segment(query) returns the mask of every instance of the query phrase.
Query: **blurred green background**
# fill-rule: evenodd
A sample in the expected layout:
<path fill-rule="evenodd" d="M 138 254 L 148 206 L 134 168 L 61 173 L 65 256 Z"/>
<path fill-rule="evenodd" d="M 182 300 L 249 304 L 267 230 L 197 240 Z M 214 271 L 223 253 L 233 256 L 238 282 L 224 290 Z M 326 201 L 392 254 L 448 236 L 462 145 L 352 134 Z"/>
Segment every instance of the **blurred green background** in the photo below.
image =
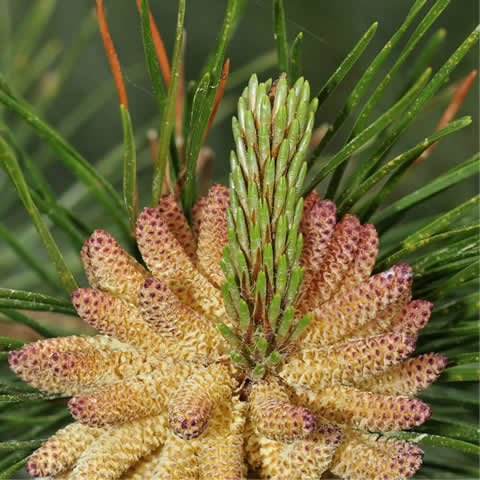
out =
<path fill-rule="evenodd" d="M 413 2 L 404 0 L 338 0 L 334 2 L 307 0 L 285 0 L 289 40 L 293 40 L 299 31 L 304 31 L 304 74 L 310 80 L 313 92 L 317 92 L 362 35 L 374 21 L 379 21 L 379 27 L 372 42 L 335 94 L 330 97 L 317 114 L 317 124 L 333 121 L 362 72 L 402 22 Z M 242 21 L 226 54 L 231 58 L 230 82 L 237 85 L 227 91 L 215 125 L 208 135 L 206 143 L 216 151 L 214 180 L 226 183 L 229 152 L 233 144 L 230 129 L 230 119 L 236 99 L 251 72 L 246 72 L 241 82 L 235 72 L 263 54 L 269 54 L 270 62 L 275 59 L 272 29 L 272 6 L 269 0 L 249 0 Z M 110 30 L 125 72 L 132 119 L 137 131 L 149 124 L 155 128 L 156 107 L 145 67 L 139 21 L 134 0 L 104 0 Z M 73 66 L 72 74 L 58 96 L 45 112 L 45 117 L 53 126 L 61 127 L 64 118 L 108 83 L 113 84 L 99 32 L 94 31 L 85 50 Z M 479 149 L 479 83 L 477 79 L 458 115 L 473 115 L 473 124 L 443 141 L 409 179 L 399 187 L 392 199 L 412 190 L 469 157 Z M 197 79 L 220 28 L 227 1 L 190 0 L 187 4 L 186 27 L 187 34 L 186 65 L 186 79 Z M 123 138 L 117 100 L 112 90 L 109 101 L 91 115 L 69 139 L 94 164 Z M 454 0 L 423 39 L 416 51 L 420 51 L 437 28 L 446 28 L 447 34 L 444 44 L 432 65 L 435 71 L 475 27 L 479 16 L 478 0 Z M 67 51 L 83 20 L 94 12 L 95 0 L 59 0 L 40 43 L 47 41 Z M 388 158 L 414 145 L 433 131 L 447 104 L 443 103 L 429 107 L 405 134 Z M 422 215 L 444 211 L 472 196 L 478 189 L 478 179 L 466 181 L 422 206 Z M 177 3 L 150 0 L 150 4 L 170 57 L 173 47 Z M 15 38 L 26 11 L 40 0 L 0 0 L 3 34 L 7 35 L 5 25 L 10 24 L 10 34 Z M 415 60 L 415 53 L 394 80 L 375 111 L 376 115 L 390 106 L 402 92 Z M 56 191 L 61 194 L 70 186 L 74 177 L 54 159 L 46 171 Z M 150 174 L 148 150 L 145 145 L 139 151 L 140 164 L 146 165 L 140 176 L 141 206 L 149 200 Z M 58 60 L 52 64 L 50 76 L 45 74 L 26 91 L 28 100 L 38 98 L 55 75 L 55 66 L 61 62 L 64 54 L 60 50 Z M 451 80 L 456 82 L 478 66 L 478 44 L 462 62 Z M 28 220 L 21 204 L 16 203 L 15 207 L 1 213 L 1 217 L 14 231 L 17 224 Z M 96 216 L 84 201 L 76 207 L 80 215 L 88 215 L 92 227 L 104 227 L 100 210 Z M 334 152 L 344 143 L 352 122 L 348 122 L 329 145 L 326 154 Z M 121 149 L 107 174 L 120 189 Z M 35 159 L 39 151 L 39 140 L 31 135 L 26 147 Z M 375 86 L 396 60 L 395 53 L 383 66 Z M 4 66 L 16 61 L 5 46 L 2 53 Z M 259 75 L 263 78 L 279 74 L 274 68 L 270 68 Z M 400 43 L 399 52 L 419 20 Z M 423 13 L 433 5 L 434 1 L 428 1 Z"/>

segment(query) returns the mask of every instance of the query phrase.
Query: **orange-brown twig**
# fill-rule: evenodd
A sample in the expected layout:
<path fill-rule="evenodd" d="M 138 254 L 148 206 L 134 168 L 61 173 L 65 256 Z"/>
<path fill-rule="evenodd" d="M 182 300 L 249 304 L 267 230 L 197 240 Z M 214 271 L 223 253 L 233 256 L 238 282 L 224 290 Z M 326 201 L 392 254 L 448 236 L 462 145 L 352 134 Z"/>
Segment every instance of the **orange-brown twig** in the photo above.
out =
<path fill-rule="evenodd" d="M 149 17 L 150 25 L 154 47 L 156 55 L 164 80 L 166 86 L 168 87 L 170 79 L 170 66 L 168 58 L 163 41 L 159 32 L 152 14 L 150 9 L 149 12 Z M 139 11 L 141 12 L 141 0 L 137 0 L 137 6 Z"/>
<path fill-rule="evenodd" d="M 103 0 L 97 0 L 97 14 L 100 31 L 106 52 L 111 68 L 120 103 L 126 108 L 128 109 L 128 101 L 125 86 L 121 69 L 117 54 L 115 50 L 105 17 L 103 6 Z"/>
<path fill-rule="evenodd" d="M 227 58 L 224 65 L 218 88 L 214 102 L 213 108 L 204 134 L 203 141 L 204 142 L 207 135 L 212 124 L 221 101 L 224 93 L 225 88 L 229 73 L 230 60 L 231 59 Z"/>
<path fill-rule="evenodd" d="M 448 123 L 452 121 L 460 108 L 477 75 L 477 70 L 473 70 L 460 84 L 457 88 L 454 97 L 444 112 L 435 130 L 438 131 L 446 126 Z M 412 167 L 414 167 L 427 158 L 438 142 L 433 144 L 419 156 L 413 164 Z"/>

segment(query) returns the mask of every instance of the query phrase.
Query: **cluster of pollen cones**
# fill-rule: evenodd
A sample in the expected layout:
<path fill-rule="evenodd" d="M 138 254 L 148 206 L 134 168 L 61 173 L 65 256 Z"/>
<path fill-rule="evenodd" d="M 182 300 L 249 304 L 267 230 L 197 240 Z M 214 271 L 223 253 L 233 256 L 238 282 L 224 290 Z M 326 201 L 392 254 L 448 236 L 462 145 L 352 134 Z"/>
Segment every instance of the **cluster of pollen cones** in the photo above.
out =
<path fill-rule="evenodd" d="M 363 225 L 350 214 L 337 223 L 335 205 L 313 193 L 306 198 L 300 228 L 304 241 L 302 261 L 305 272 L 302 294 L 297 305 L 297 317 L 312 313 L 311 323 L 292 349 L 261 379 L 254 379 L 230 361 L 230 347 L 217 330 L 218 322 L 229 324 L 220 289 L 224 276 L 219 264 L 227 237 L 226 209 L 229 202 L 228 188 L 216 185 L 196 205 L 191 229 L 173 197 L 164 196 L 156 208 L 146 208 L 137 219 L 137 243 L 148 271 L 117 244 L 110 234 L 98 229 L 85 243 L 81 255 L 90 287 L 75 290 L 71 299 L 80 317 L 99 332 L 97 336 L 72 336 L 37 341 L 9 354 L 9 365 L 22 379 L 41 390 L 71 396 L 68 406 L 75 421 L 55 434 L 33 453 L 26 467 L 31 476 L 61 479 L 183 479 L 241 480 L 248 477 L 281 480 L 332 478 L 396 480 L 411 477 L 422 464 L 422 450 L 415 444 L 390 438 L 382 433 L 414 428 L 429 419 L 430 408 L 414 396 L 432 383 L 446 364 L 446 357 L 432 353 L 411 357 L 418 334 L 428 321 L 433 305 L 423 300 L 411 300 L 412 271 L 407 264 L 399 264 L 382 273 L 371 275 L 378 249 L 378 237 L 373 225 Z"/>

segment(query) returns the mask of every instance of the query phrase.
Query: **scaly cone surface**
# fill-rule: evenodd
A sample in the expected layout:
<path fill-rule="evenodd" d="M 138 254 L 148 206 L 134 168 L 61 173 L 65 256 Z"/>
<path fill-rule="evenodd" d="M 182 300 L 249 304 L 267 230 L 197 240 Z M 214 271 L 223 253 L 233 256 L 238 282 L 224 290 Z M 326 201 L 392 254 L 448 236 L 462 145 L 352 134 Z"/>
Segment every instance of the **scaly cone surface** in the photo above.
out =
<path fill-rule="evenodd" d="M 378 236 L 373 225 L 363 225 L 351 214 L 337 222 L 335 205 L 313 192 L 303 200 L 299 194 L 306 172 L 305 156 L 309 145 L 317 101 L 310 99 L 309 84 L 301 78 L 289 89 L 285 75 L 274 83 L 261 83 L 253 76 L 238 103 L 238 116 L 232 120 L 236 151 L 231 156 L 230 188 L 214 185 L 207 197 L 197 200 L 191 229 L 173 197 L 167 195 L 153 208 L 147 208 L 137 217 L 137 242 L 146 268 L 130 256 L 108 233 L 98 229 L 85 243 L 80 255 L 91 287 L 75 290 L 71 299 L 80 317 L 98 331 L 99 335 L 46 339 L 9 353 L 9 364 L 18 376 L 39 389 L 71 396 L 69 407 L 75 422 L 58 432 L 32 455 L 26 467 L 31 476 L 74 480 L 186 478 L 194 480 L 243 480 L 251 471 L 253 478 L 309 480 L 332 474 L 345 479 L 403 479 L 412 476 L 422 464 L 422 451 L 416 444 L 390 439 L 383 433 L 413 428 L 423 423 L 431 414 L 428 406 L 413 396 L 433 383 L 447 363 L 445 357 L 432 353 L 411 358 L 419 331 L 426 325 L 433 306 L 426 301 L 411 299 L 412 270 L 407 264 L 399 264 L 382 273 L 371 275 L 378 251 Z"/>

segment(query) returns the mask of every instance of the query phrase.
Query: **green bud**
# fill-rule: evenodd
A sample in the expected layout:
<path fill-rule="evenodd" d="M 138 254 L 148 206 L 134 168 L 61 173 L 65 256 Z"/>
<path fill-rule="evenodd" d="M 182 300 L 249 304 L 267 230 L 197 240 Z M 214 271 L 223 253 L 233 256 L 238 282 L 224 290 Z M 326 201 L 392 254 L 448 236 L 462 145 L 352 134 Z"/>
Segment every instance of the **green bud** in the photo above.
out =
<path fill-rule="evenodd" d="M 228 209 L 227 211 L 227 221 L 229 225 L 229 226 L 227 230 L 228 241 L 233 253 L 234 252 L 239 248 L 239 247 L 235 231 L 235 226 L 233 221 L 232 220 L 233 226 L 234 227 L 230 227 L 230 223 L 231 213 Z M 232 257 L 233 265 L 237 266 L 236 259 L 235 255 L 232 255 Z"/>
<path fill-rule="evenodd" d="M 295 326 L 291 336 L 290 339 L 293 341 L 297 340 L 302 334 L 306 329 L 310 323 L 312 319 L 312 314 L 307 314 L 309 315 L 304 316 Z"/>
<path fill-rule="evenodd" d="M 271 285 L 275 284 L 274 283 L 274 267 L 273 252 L 273 248 L 271 243 L 267 243 L 264 247 L 263 254 L 263 263 Z"/>
<path fill-rule="evenodd" d="M 272 80 L 271 78 L 264 82 L 265 84 L 266 92 L 268 93 L 270 91 L 272 84 Z"/>
<path fill-rule="evenodd" d="M 296 246 L 298 235 L 297 228 L 291 228 L 289 231 L 288 235 L 286 252 L 287 260 L 290 266 L 291 265 L 292 265 L 294 261 L 296 250 Z"/>
<path fill-rule="evenodd" d="M 245 119 L 247 111 L 247 104 L 244 98 L 240 96 L 237 107 L 238 121 L 241 129 L 244 133 L 246 130 L 246 121 Z M 234 135 L 235 137 L 235 132 Z"/>
<path fill-rule="evenodd" d="M 223 248 L 223 257 L 220 261 L 220 264 L 226 278 L 229 274 L 235 275 L 234 265 L 233 258 L 232 260 L 230 248 L 228 245 Z"/>
<path fill-rule="evenodd" d="M 307 162 L 304 161 L 301 168 L 299 173 L 297 179 L 295 186 L 296 193 L 298 199 L 301 195 L 301 193 L 306 174 L 307 174 Z"/>
<path fill-rule="evenodd" d="M 290 89 L 290 90 L 288 94 L 286 105 L 287 103 L 287 126 L 291 128 L 292 121 L 294 120 L 295 115 L 297 107 L 297 98 L 294 89 Z"/>
<path fill-rule="evenodd" d="M 237 322 L 235 329 L 222 326 L 223 335 L 230 338 L 229 342 L 245 341 L 240 351 L 237 347 L 231 359 L 240 365 L 254 365 L 253 358 L 268 358 L 254 367 L 254 375 L 264 376 L 265 365 L 272 366 L 281 360 L 281 352 L 268 350 L 288 341 L 290 333 L 298 338 L 307 325 L 308 319 L 293 323 L 296 302 L 303 282 L 303 268 L 299 267 L 304 238 L 299 232 L 303 209 L 303 200 L 300 196 L 307 170 L 306 157 L 310 143 L 318 99 L 310 99 L 310 84 L 300 77 L 289 90 L 285 74 L 276 82 L 273 102 L 271 98 L 271 80 L 260 84 L 254 74 L 238 102 L 237 117 L 231 121 L 236 148 L 230 155 L 231 172 L 230 179 L 230 206 L 227 210 L 227 229 L 229 244 L 220 265 L 227 281 L 221 287 L 228 315 Z M 269 322 L 277 339 L 264 336 L 263 331 L 251 331 L 253 318 L 261 321 L 254 327 L 261 330 L 262 319 L 267 329 Z M 248 338 L 238 338 L 248 332 Z"/>
<path fill-rule="evenodd" d="M 257 364 L 253 370 L 252 373 L 254 377 L 263 377 L 265 373 L 265 366 L 261 364 Z"/>
<path fill-rule="evenodd" d="M 218 328 L 222 336 L 230 343 L 235 346 L 241 346 L 242 342 L 241 341 L 235 334 L 226 324 L 222 322 L 218 326 Z"/>
<path fill-rule="evenodd" d="M 262 305 L 265 305 L 266 296 L 267 292 L 267 285 L 266 276 L 264 271 L 260 271 L 257 276 L 256 285 L 256 295 L 261 301 Z"/>
<path fill-rule="evenodd" d="M 256 340 L 255 344 L 256 350 L 263 356 L 261 357 L 265 356 L 266 353 L 269 345 L 267 341 L 263 336 L 259 336 Z"/>
<path fill-rule="evenodd" d="M 252 182 L 248 184 L 248 210 L 251 216 L 253 212 L 257 212 L 259 209 L 259 199 L 257 185 L 255 182 Z"/>
<path fill-rule="evenodd" d="M 239 327 L 242 333 L 245 333 L 248 329 L 250 325 L 251 316 L 249 308 L 247 303 L 242 299 L 241 299 L 239 303 L 239 310 L 238 314 L 239 318 Z"/>
<path fill-rule="evenodd" d="M 305 81 L 302 88 L 299 101 L 301 103 L 308 103 L 310 100 L 310 86 L 308 81 Z"/>
<path fill-rule="evenodd" d="M 237 142 L 240 138 L 240 140 L 244 140 L 243 139 L 242 129 L 238 120 L 234 115 L 232 118 L 232 130 L 235 142 Z"/>
<path fill-rule="evenodd" d="M 248 196 L 244 177 L 241 168 L 237 166 L 231 173 L 231 177 L 233 186 L 234 186 L 234 190 L 240 202 L 245 210 L 248 206 Z M 236 208 L 234 212 L 235 214 L 237 209 Z"/>
<path fill-rule="evenodd" d="M 221 284 L 221 290 L 223 295 L 224 303 L 227 313 L 232 319 L 232 320 L 236 320 L 237 318 L 237 313 L 234 307 L 230 293 L 228 283 L 225 282 Z"/>
<path fill-rule="evenodd" d="M 271 367 L 277 364 L 281 359 L 281 355 L 278 351 L 274 350 L 276 351 L 271 352 L 265 362 L 267 366 Z"/>
<path fill-rule="evenodd" d="M 265 125 L 269 130 L 271 123 L 272 119 L 272 115 L 271 106 L 270 100 L 267 94 L 263 94 L 259 101 L 259 105 L 260 107 L 258 115 L 260 125 Z"/>
<path fill-rule="evenodd" d="M 296 201 L 296 193 L 295 188 L 289 188 L 286 199 L 285 204 L 285 213 L 287 221 L 288 228 L 291 229 L 292 227 L 295 213 Z"/>
<path fill-rule="evenodd" d="M 220 265 L 223 273 L 225 277 L 229 272 L 230 274 L 229 266 L 227 266 L 227 262 L 222 258 L 220 261 Z"/>
<path fill-rule="evenodd" d="M 254 117 L 258 124 L 260 118 L 262 106 L 262 102 L 264 97 L 267 96 L 267 91 L 266 87 L 264 83 L 260 83 L 257 89 L 257 92 L 255 108 L 252 112 L 254 115 Z"/>
<path fill-rule="evenodd" d="M 288 268 L 286 255 L 282 255 L 278 260 L 275 289 L 275 293 L 280 295 L 283 297 L 286 288 L 288 277 Z"/>
<path fill-rule="evenodd" d="M 293 306 L 289 306 L 285 311 L 280 322 L 278 327 L 277 334 L 280 338 L 282 338 L 286 336 L 291 326 L 294 316 L 294 312 L 295 310 Z"/>
<path fill-rule="evenodd" d="M 300 264 L 300 259 L 304 241 L 303 239 L 303 235 L 300 233 L 297 238 L 296 247 L 296 249 L 292 265 L 294 269 L 295 268 Z"/>
<path fill-rule="evenodd" d="M 259 158 L 259 166 L 262 172 L 264 168 L 267 161 L 270 157 L 270 134 L 269 132 L 270 124 L 261 124 L 258 133 L 258 148 L 260 160 Z"/>
<path fill-rule="evenodd" d="M 239 164 L 236 155 L 234 151 L 231 151 L 230 156 L 230 168 L 232 172 Z"/>
<path fill-rule="evenodd" d="M 239 365 L 243 366 L 247 366 L 250 364 L 249 363 L 245 357 L 241 354 L 235 351 L 230 353 L 231 358 L 233 362 Z"/>
<path fill-rule="evenodd" d="M 248 182 L 252 182 L 259 183 L 260 181 L 260 176 L 258 168 L 258 164 L 256 155 L 255 151 L 253 147 L 249 147 L 247 155 L 248 161 L 248 166 L 247 164 L 248 172 Z"/>
<path fill-rule="evenodd" d="M 298 230 L 298 228 L 300 224 L 303 212 L 303 208 L 304 202 L 303 198 L 299 198 L 296 204 L 295 209 L 294 217 L 292 227 L 296 227 Z"/>
<path fill-rule="evenodd" d="M 311 132 L 313 131 L 314 123 L 314 113 L 310 111 L 307 117 L 307 123 L 305 129 L 304 138 L 302 138 L 302 142 L 300 142 L 306 144 L 304 145 L 300 145 L 299 148 L 301 148 L 306 152 L 308 149 L 310 143 L 311 137 Z M 305 138 L 305 137 L 309 131 L 310 133 L 310 138 L 306 139 Z"/>
<path fill-rule="evenodd" d="M 304 153 L 298 151 L 294 156 L 287 173 L 287 177 L 288 185 L 289 189 L 295 187 L 299 172 L 301 168 L 304 161 Z"/>
<path fill-rule="evenodd" d="M 300 153 L 305 156 L 307 153 L 310 145 L 312 134 L 314 120 L 313 122 L 313 113 L 310 113 L 304 134 L 297 147 L 297 153 Z"/>
<path fill-rule="evenodd" d="M 231 210 L 233 213 L 236 209 L 240 208 L 240 205 L 237 193 L 234 187 L 229 192 L 230 204 L 230 208 L 226 211 Z M 233 183 L 232 177 L 231 180 L 230 184 L 234 184 Z M 232 174 L 230 174 L 231 178 Z"/>
<path fill-rule="evenodd" d="M 281 144 L 277 155 L 276 166 L 276 181 L 283 177 L 286 170 L 287 170 L 290 152 L 291 147 L 288 139 L 284 139 Z"/>
<path fill-rule="evenodd" d="M 251 254 L 251 258 L 252 262 L 254 262 L 262 248 L 262 242 L 261 235 L 260 226 L 257 222 L 256 224 L 250 226 L 250 236 Z"/>
<path fill-rule="evenodd" d="M 279 80 L 276 85 L 275 97 L 273 104 L 272 115 L 274 122 L 276 122 L 276 118 L 279 114 L 281 109 L 285 106 L 286 101 L 288 92 L 288 86 L 286 76 L 282 76 Z"/>
<path fill-rule="evenodd" d="M 231 232 L 236 240 L 235 229 L 235 224 L 233 216 L 233 211 L 236 211 L 231 207 L 229 208 L 228 208 L 226 212 L 227 226 L 227 232 L 229 240 L 230 242 Z M 232 189 L 231 190 L 231 198 L 232 196 L 236 198 L 236 195 Z"/>
<path fill-rule="evenodd" d="M 300 77 L 295 83 L 293 87 L 292 88 L 295 92 L 295 93 L 297 100 L 297 106 L 300 99 L 300 97 L 304 82 L 304 78 L 302 77 Z"/>
<path fill-rule="evenodd" d="M 234 137 L 236 148 L 237 159 L 242 168 L 244 173 L 248 172 L 247 167 L 247 151 L 244 143 L 243 136 L 240 129 L 240 126 L 236 117 L 233 117 L 232 122 L 232 128 L 234 132 Z"/>
<path fill-rule="evenodd" d="M 236 234 L 240 245 L 245 253 L 249 256 L 250 249 L 249 234 L 243 211 L 240 207 L 235 213 L 235 218 Z"/>
<path fill-rule="evenodd" d="M 299 123 L 297 119 L 294 119 L 289 129 L 288 135 L 288 139 L 290 147 L 289 154 L 289 161 L 296 151 L 297 144 L 299 140 L 300 136 L 300 132 Z"/>
<path fill-rule="evenodd" d="M 255 123 L 253 115 L 251 111 L 247 111 L 246 113 L 245 122 L 245 134 L 247 142 L 247 147 L 252 147 L 257 144 L 257 136 Z"/>
<path fill-rule="evenodd" d="M 236 252 L 236 262 L 238 270 L 238 277 L 241 281 L 241 287 L 246 290 L 250 292 L 250 275 L 248 265 L 244 254 L 241 248 L 238 248 Z"/>
<path fill-rule="evenodd" d="M 234 274 L 229 274 L 226 278 L 228 284 L 229 292 L 234 308 L 238 313 L 241 297 L 236 280 L 236 275 Z"/>
<path fill-rule="evenodd" d="M 282 255 L 284 251 L 287 235 L 287 221 L 285 215 L 281 215 L 278 220 L 275 235 L 275 258 L 278 259 L 280 255 Z"/>
<path fill-rule="evenodd" d="M 300 101 L 297 111 L 297 118 L 299 122 L 299 127 L 300 135 L 304 136 L 303 135 L 305 130 L 305 127 L 309 113 L 309 105 L 306 103 L 301 103 Z"/>
<path fill-rule="evenodd" d="M 273 217 L 273 223 L 275 223 L 283 212 L 285 208 L 285 204 L 287 191 L 287 184 L 286 180 L 283 175 L 278 181 L 276 187 L 274 201 L 272 219 Z"/>
<path fill-rule="evenodd" d="M 273 156 L 275 156 L 281 143 L 284 138 L 286 129 L 287 121 L 287 116 L 286 107 L 282 106 L 278 112 L 277 117 L 276 115 L 275 122 L 273 128 L 273 134 L 271 151 Z"/>
<path fill-rule="evenodd" d="M 257 77 L 254 73 L 250 78 L 248 86 L 248 109 L 251 111 L 255 111 L 256 97 L 257 97 L 258 79 Z"/>
<path fill-rule="evenodd" d="M 285 295 L 285 305 L 291 305 L 295 303 L 296 298 L 300 292 L 301 284 L 302 284 L 304 271 L 303 268 L 297 267 L 299 268 L 294 269 L 291 274 L 287 291 Z"/>
<path fill-rule="evenodd" d="M 277 321 L 280 313 L 281 304 L 281 300 L 282 298 L 280 294 L 275 294 L 272 298 L 271 302 L 268 309 L 268 320 L 273 330 L 275 330 Z"/>
<path fill-rule="evenodd" d="M 273 196 L 274 191 L 275 187 L 275 161 L 273 158 L 269 158 L 266 164 L 264 175 L 263 184 L 264 192 L 263 190 L 263 195 L 267 202 L 270 209 L 272 208 Z"/>
<path fill-rule="evenodd" d="M 262 200 L 260 207 L 258 211 L 258 222 L 260 226 L 261 231 L 262 243 L 266 243 L 271 240 L 271 233 L 270 218 L 268 206 L 266 200 Z"/>

